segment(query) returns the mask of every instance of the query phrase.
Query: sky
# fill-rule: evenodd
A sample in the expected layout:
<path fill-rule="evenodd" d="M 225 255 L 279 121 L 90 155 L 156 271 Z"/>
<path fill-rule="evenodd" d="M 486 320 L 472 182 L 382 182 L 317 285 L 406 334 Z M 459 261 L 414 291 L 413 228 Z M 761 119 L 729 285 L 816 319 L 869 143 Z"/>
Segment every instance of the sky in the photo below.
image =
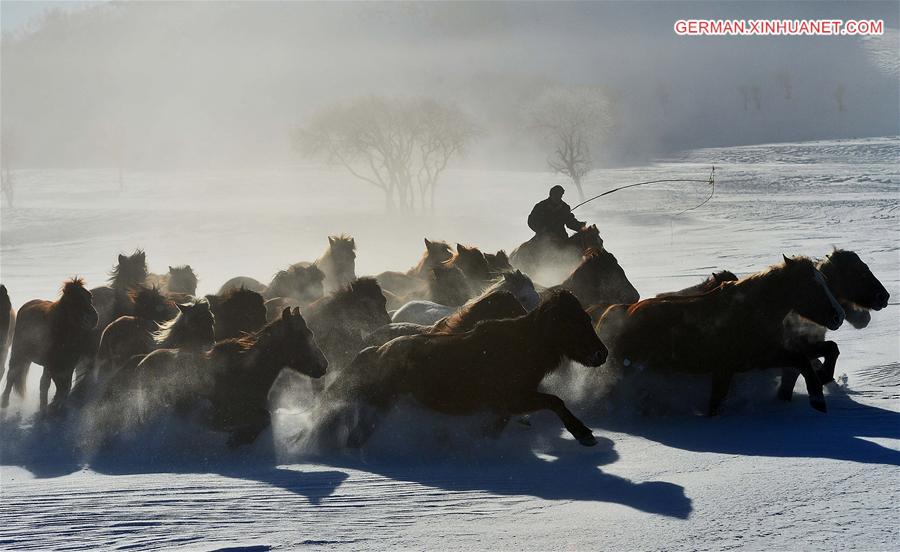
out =
<path fill-rule="evenodd" d="M 289 136 L 320 109 L 366 95 L 431 97 L 460 107 L 486 130 L 466 161 L 479 167 L 529 169 L 546 168 L 540 146 L 527 131 L 528 110 L 544 88 L 555 87 L 596 87 L 610 98 L 615 123 L 595 150 L 598 164 L 631 163 L 695 147 L 898 134 L 898 12 L 896 2 L 751 2 L 411 3 L 141 2 L 43 3 L 2 1 L 4 44 L 0 66 L 5 154 L 23 165 L 126 165 L 134 167 L 233 164 L 277 165 L 299 161 Z M 677 37 L 671 28 L 676 19 L 693 18 L 884 18 L 887 35 L 871 39 L 836 37 Z M 66 15 L 40 16 L 62 5 Z"/>

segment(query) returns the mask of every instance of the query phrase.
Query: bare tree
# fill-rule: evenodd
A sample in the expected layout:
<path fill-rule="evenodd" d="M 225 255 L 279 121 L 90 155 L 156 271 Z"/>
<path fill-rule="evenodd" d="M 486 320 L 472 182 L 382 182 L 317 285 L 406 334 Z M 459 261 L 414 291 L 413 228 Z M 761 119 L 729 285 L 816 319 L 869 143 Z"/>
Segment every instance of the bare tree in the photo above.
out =
<path fill-rule="evenodd" d="M 532 123 L 553 151 L 547 160 L 551 169 L 572 179 L 582 199 L 584 198 L 582 180 L 592 167 L 591 147 L 608 133 L 612 125 L 610 102 L 608 95 L 602 89 L 583 87 L 581 88 L 554 88 L 549 90 L 538 99 L 532 114 Z"/>
<path fill-rule="evenodd" d="M 845 86 L 840 82 L 836 87 L 834 93 L 834 97 L 837 104 L 838 111 L 842 112 L 846 111 L 845 99 L 846 97 L 846 90 Z"/>
<path fill-rule="evenodd" d="M 775 77 L 776 79 L 782 87 L 784 92 L 784 99 L 788 100 L 792 100 L 792 88 L 793 88 L 791 75 L 787 70 L 783 70 L 776 73 Z"/>
<path fill-rule="evenodd" d="M 443 106 L 432 100 L 414 100 L 368 97 L 359 99 L 347 105 L 335 105 L 318 112 L 307 126 L 298 131 L 298 145 L 305 154 L 325 157 L 328 161 L 342 165 L 355 177 L 383 190 L 387 212 L 415 213 L 417 206 L 424 211 L 427 195 L 433 208 L 434 190 L 441 175 L 453 157 L 462 153 L 464 148 L 475 135 L 474 127 L 463 113 L 454 108 Z"/>

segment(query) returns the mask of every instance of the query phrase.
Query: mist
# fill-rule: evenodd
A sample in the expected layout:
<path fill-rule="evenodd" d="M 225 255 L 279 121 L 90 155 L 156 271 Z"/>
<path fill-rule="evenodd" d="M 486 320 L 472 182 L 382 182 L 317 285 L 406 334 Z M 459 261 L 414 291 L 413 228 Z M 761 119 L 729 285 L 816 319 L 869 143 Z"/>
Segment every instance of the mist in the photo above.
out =
<path fill-rule="evenodd" d="M 291 145 L 290 134 L 326 105 L 369 95 L 434 98 L 464 110 L 484 130 L 457 165 L 483 169 L 546 170 L 546 155 L 527 128 L 529 104 L 550 86 L 592 86 L 605 90 L 610 100 L 614 125 L 593 150 L 597 167 L 634 163 L 690 148 L 897 134 L 900 120 L 897 65 L 898 17 L 895 3 L 639 3 L 269 3 L 265 2 L 215 3 L 112 2 L 87 4 L 79 9 L 51 10 L 30 23 L 4 32 L 0 62 L 4 165 L 19 168 L 121 167 L 130 169 L 284 166 L 309 162 Z M 679 18 L 873 18 L 885 21 L 885 35 L 876 37 L 678 37 L 671 26 Z M 15 8 L 15 2 L 3 2 L 3 16 Z"/>

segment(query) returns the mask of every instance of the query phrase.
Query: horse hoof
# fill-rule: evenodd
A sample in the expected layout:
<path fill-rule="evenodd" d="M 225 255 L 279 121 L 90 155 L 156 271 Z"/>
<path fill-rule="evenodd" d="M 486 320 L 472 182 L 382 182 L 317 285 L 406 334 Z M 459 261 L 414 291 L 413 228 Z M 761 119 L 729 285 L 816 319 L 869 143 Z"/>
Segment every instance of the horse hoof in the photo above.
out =
<path fill-rule="evenodd" d="M 811 406 L 816 410 L 823 413 L 827 413 L 827 405 L 824 398 L 811 398 L 810 401 Z"/>
<path fill-rule="evenodd" d="M 579 443 L 584 446 L 595 446 L 597 443 L 597 439 L 591 434 L 590 434 L 577 438 Z"/>
<path fill-rule="evenodd" d="M 793 394 L 793 390 L 783 391 L 784 390 L 779 390 L 777 394 L 777 398 L 782 401 L 791 401 L 792 399 Z"/>

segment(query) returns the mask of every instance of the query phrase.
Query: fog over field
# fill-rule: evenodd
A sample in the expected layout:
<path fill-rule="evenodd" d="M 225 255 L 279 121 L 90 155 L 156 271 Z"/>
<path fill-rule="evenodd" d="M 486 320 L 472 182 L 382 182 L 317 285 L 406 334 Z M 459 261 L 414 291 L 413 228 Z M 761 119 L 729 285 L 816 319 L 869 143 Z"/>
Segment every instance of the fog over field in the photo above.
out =
<path fill-rule="evenodd" d="M 900 116 L 897 80 L 898 14 L 892 2 L 770 2 L 715 5 L 707 2 L 453 3 L 96 2 L 77 7 L 50 3 L 51 11 L 3 32 L 2 137 L 15 149 L 8 163 L 23 167 L 71 167 L 123 165 L 127 168 L 283 165 L 300 161 L 290 142 L 290 132 L 324 104 L 371 94 L 436 98 L 456 104 L 486 131 L 464 162 L 482 168 L 545 168 L 544 156 L 526 131 L 528 104 L 550 86 L 597 86 L 610 94 L 613 124 L 595 149 L 598 164 L 644 161 L 658 154 L 695 147 L 895 134 Z M 883 18 L 887 32 L 882 37 L 679 37 L 672 32 L 675 20 L 691 18 Z M 4 1 L 2 13 L 16 15 L 21 5 Z M 836 100 L 837 89 L 843 89 L 842 112 Z"/>

